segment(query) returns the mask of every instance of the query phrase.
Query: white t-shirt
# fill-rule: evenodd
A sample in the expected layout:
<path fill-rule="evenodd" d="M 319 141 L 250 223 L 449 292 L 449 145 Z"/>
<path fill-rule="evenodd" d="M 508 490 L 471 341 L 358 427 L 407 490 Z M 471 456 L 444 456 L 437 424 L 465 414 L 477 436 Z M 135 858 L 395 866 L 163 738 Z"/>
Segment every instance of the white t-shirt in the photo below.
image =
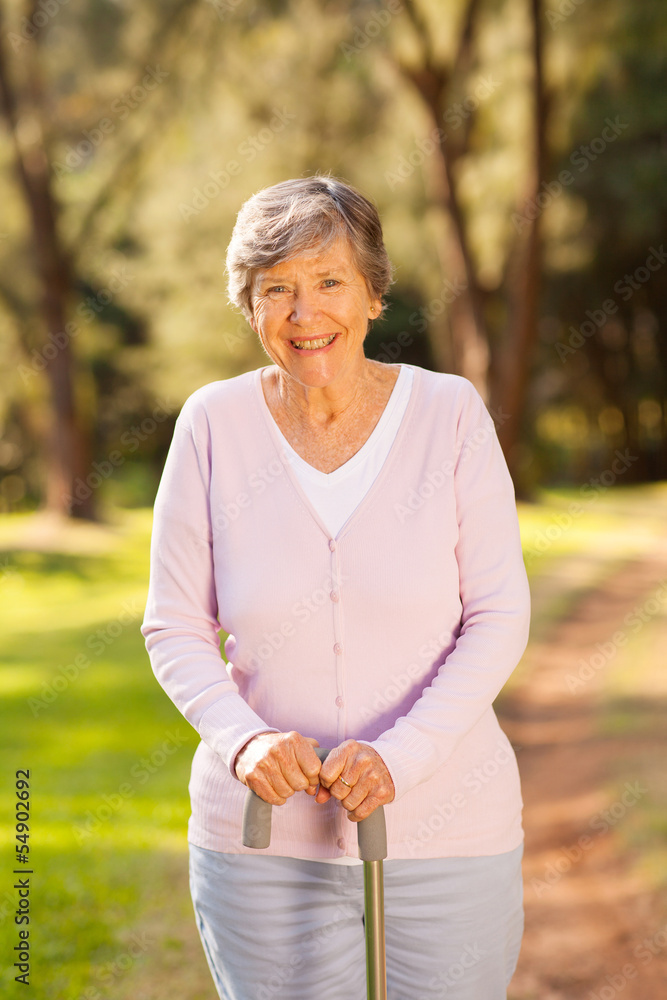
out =
<path fill-rule="evenodd" d="M 331 473 L 324 473 L 309 464 L 297 454 L 282 434 L 286 455 L 301 486 L 331 534 L 334 538 L 366 494 L 382 468 L 394 441 L 409 401 L 413 380 L 413 370 L 401 364 L 399 375 L 381 417 L 364 445 L 350 460 Z M 317 860 L 335 864 L 357 865 L 363 863 L 358 859 L 346 857 L 331 859 L 322 858 L 306 860 Z"/>

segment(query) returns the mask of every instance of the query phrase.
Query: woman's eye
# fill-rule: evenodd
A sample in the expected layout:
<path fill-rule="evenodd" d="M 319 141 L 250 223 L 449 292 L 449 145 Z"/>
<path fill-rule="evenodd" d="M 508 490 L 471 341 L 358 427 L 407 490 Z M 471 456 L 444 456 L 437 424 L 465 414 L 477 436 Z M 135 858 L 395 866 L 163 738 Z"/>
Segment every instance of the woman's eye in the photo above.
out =
<path fill-rule="evenodd" d="M 337 279 L 325 279 L 324 283 L 325 287 L 333 287 L 339 283 Z"/>
<path fill-rule="evenodd" d="M 285 286 L 277 285 L 279 286 L 273 286 L 268 289 L 269 294 L 270 293 L 277 292 L 281 292 L 285 290 Z"/>

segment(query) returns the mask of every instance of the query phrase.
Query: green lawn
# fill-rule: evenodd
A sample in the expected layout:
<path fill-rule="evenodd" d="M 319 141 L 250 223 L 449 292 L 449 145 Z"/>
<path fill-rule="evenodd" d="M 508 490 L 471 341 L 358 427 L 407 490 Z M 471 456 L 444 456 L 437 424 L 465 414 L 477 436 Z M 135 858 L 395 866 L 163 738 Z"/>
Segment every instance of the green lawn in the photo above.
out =
<path fill-rule="evenodd" d="M 78 554 L 5 550 L 0 560 L 0 591 L 4 615 L 0 667 L 3 794 L 0 811 L 5 864 L 0 903 L 3 950 L 2 995 L 64 1000 L 170 996 L 174 979 L 165 975 L 165 953 L 177 969 L 184 951 L 200 960 L 187 890 L 185 832 L 188 814 L 187 780 L 197 736 L 165 696 L 152 675 L 139 630 L 146 593 L 150 513 L 125 513 L 109 547 L 103 535 L 88 542 Z M 18 941 L 13 883 L 14 776 L 18 768 L 31 770 L 31 949 L 33 953 L 30 994 L 12 980 L 16 972 L 5 959 Z M 195 974 L 188 979 L 188 999 L 213 997 L 202 956 Z M 150 981 L 165 985 L 154 993 L 144 981 L 151 970 Z M 14 525 L 5 517 L 0 531 Z"/>
<path fill-rule="evenodd" d="M 0 750 L 3 780 L 0 810 L 4 862 L 0 901 L 3 946 L 2 997 L 30 996 L 36 1000 L 155 1000 L 166 997 L 182 1000 L 213 1000 L 214 994 L 194 926 L 187 887 L 186 825 L 188 814 L 187 782 L 197 736 L 162 692 L 152 674 L 139 630 L 147 585 L 150 511 L 117 511 L 113 528 L 73 525 L 57 537 L 36 517 L 0 517 L 0 593 L 3 615 L 3 639 L 0 649 Z M 587 587 L 644 546 L 651 533 L 666 527 L 656 512 L 667 496 L 665 489 L 611 490 L 566 522 L 569 505 L 577 501 L 577 493 L 547 493 L 542 504 L 520 507 L 523 537 L 537 602 L 535 629 L 565 612 L 580 587 Z M 30 769 L 31 803 L 31 991 L 16 983 L 8 956 L 17 943 L 14 836 L 14 775 L 18 769 Z M 613 680 L 621 692 L 631 685 L 621 657 Z M 654 680 L 649 675 L 641 681 L 649 692 Z M 629 520 L 628 509 L 641 516 Z M 651 641 L 647 630 L 640 641 Z"/>

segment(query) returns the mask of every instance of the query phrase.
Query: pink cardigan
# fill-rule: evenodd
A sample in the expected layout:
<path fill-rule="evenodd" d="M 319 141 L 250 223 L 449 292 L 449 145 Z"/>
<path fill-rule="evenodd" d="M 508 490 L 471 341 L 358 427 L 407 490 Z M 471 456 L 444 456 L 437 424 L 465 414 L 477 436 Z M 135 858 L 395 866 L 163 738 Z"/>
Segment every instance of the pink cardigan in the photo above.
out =
<path fill-rule="evenodd" d="M 522 841 L 521 800 L 516 758 L 491 705 L 525 649 L 529 620 L 529 593 L 522 557 L 512 484 L 490 418 L 473 386 L 462 378 L 415 368 L 412 395 L 392 449 L 371 489 L 335 538 L 331 538 L 303 493 L 281 451 L 279 433 L 263 397 L 260 370 L 204 386 L 187 399 L 177 423 L 155 505 L 149 596 L 142 630 L 155 675 L 171 699 L 202 738 L 192 763 L 190 842 L 219 852 L 246 853 L 239 831 L 245 788 L 229 770 L 237 753 L 252 735 L 265 730 L 297 731 L 330 748 L 351 737 L 370 743 L 383 758 L 393 778 L 397 798 L 386 809 L 390 858 L 487 855 L 511 850 Z M 300 857 L 357 857 L 356 828 L 335 801 L 320 806 L 302 792 L 273 810 L 272 844 L 264 853 Z M 222 660 L 218 632 L 228 633 Z"/>

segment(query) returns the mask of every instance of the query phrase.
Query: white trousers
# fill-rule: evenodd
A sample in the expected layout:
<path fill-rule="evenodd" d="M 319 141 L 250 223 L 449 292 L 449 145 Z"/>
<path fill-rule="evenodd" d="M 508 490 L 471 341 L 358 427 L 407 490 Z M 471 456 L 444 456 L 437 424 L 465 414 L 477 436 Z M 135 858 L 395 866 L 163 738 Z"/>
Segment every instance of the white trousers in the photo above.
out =
<path fill-rule="evenodd" d="M 366 1000 L 362 868 L 273 856 L 223 854 L 190 845 L 190 885 L 198 928 L 217 990 L 222 1000 Z M 506 988 L 517 964 L 523 928 L 522 844 L 513 851 L 495 856 L 385 861 L 384 866 L 388 1000 L 506 1000 Z"/>

